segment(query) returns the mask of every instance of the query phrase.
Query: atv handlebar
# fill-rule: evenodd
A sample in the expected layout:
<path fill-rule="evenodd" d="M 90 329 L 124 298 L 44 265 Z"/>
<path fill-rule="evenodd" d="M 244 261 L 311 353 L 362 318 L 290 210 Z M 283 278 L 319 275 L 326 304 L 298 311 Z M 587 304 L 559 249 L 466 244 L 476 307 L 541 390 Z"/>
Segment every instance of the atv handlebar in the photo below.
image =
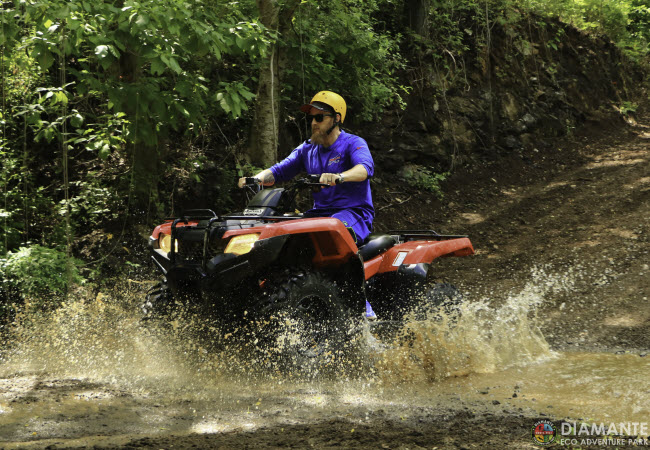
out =
<path fill-rule="evenodd" d="M 321 174 L 308 174 L 305 178 L 301 178 L 294 181 L 296 187 L 306 186 L 313 187 L 327 187 L 330 185 L 320 182 Z"/>
<path fill-rule="evenodd" d="M 296 179 L 294 182 L 295 185 L 300 186 L 327 187 L 331 185 L 320 182 L 321 174 L 309 174 L 304 178 Z M 258 178 L 254 177 L 245 177 L 244 187 L 258 187 L 262 185 L 262 180 Z M 335 182 L 336 184 L 340 184 L 340 179 L 337 178 Z"/>
<path fill-rule="evenodd" d="M 317 184 L 324 187 L 331 185 L 324 183 L 320 183 L 320 179 L 322 175 L 323 174 L 311 174 L 306 177 L 311 181 L 309 182 Z M 340 178 L 335 179 L 335 184 L 340 184 Z"/>

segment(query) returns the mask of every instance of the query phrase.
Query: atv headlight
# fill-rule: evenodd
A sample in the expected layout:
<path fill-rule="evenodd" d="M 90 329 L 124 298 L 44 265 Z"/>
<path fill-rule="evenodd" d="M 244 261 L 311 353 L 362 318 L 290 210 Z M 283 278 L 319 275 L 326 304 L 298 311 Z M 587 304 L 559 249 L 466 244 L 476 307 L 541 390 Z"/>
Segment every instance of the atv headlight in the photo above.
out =
<path fill-rule="evenodd" d="M 159 240 L 159 247 L 163 252 L 167 253 L 171 252 L 171 235 L 166 234 L 164 233 L 160 233 Z M 176 240 L 175 249 L 176 252 L 178 252 L 178 240 Z"/>
<path fill-rule="evenodd" d="M 232 253 L 237 255 L 241 255 L 250 252 L 253 247 L 254 243 L 259 239 L 259 233 L 254 233 L 252 234 L 247 234 L 235 236 L 232 238 L 226 247 L 224 253 Z"/>

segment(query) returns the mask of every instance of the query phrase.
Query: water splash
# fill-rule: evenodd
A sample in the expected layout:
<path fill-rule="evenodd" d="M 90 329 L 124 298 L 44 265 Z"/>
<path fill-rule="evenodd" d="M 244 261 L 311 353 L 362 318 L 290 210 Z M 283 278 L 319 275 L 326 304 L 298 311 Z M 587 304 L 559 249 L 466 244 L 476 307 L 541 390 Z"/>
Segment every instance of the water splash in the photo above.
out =
<path fill-rule="evenodd" d="M 270 352 L 259 343 L 254 329 L 245 327 L 224 335 L 218 326 L 203 321 L 202 317 L 186 312 L 180 313 L 164 327 L 144 326 L 137 311 L 125 306 L 125 301 L 111 301 L 111 297 L 101 296 L 92 301 L 69 301 L 50 315 L 30 317 L 16 332 L 16 344 L 0 366 L 4 372 L 27 370 L 120 383 L 139 384 L 157 384 L 163 381 L 171 388 L 218 381 L 230 376 L 267 375 L 277 379 L 283 376 L 289 378 L 297 372 L 283 372 L 283 364 L 273 364 L 273 355 L 297 337 L 295 323 L 291 323 L 279 334 L 277 346 Z M 348 376 L 352 373 L 378 377 L 384 381 L 397 380 L 401 382 L 429 382 L 472 373 L 487 373 L 517 365 L 524 365 L 545 360 L 554 356 L 537 325 L 537 309 L 547 294 L 571 290 L 575 276 L 570 270 L 560 275 L 547 273 L 548 268 L 533 269 L 530 280 L 520 292 L 508 295 L 500 306 L 492 306 L 489 298 L 474 299 L 466 295 L 457 312 L 435 311 L 424 320 L 417 320 L 413 314 L 408 316 L 396 339 L 379 354 L 369 353 L 366 361 L 359 361 L 359 354 L 350 354 L 347 360 L 337 355 L 336 368 L 330 374 Z M 306 374 L 309 380 L 323 368 L 312 368 L 315 372 Z"/>
<path fill-rule="evenodd" d="M 414 314 L 409 315 L 397 339 L 383 353 L 376 363 L 377 371 L 382 380 L 389 382 L 435 382 L 445 378 L 463 376 L 473 373 L 489 373 L 515 366 L 524 366 L 553 358 L 554 354 L 539 328 L 538 309 L 547 295 L 571 291 L 576 277 L 571 269 L 562 274 L 548 274 L 548 268 L 536 268 L 532 271 L 530 280 L 521 291 L 508 295 L 500 305 L 494 306 L 491 298 L 474 299 L 466 297 L 457 308 L 451 311 L 440 310 L 430 314 L 423 320 L 418 320 Z"/>
<path fill-rule="evenodd" d="M 164 384 L 173 387 L 187 387 L 201 371 L 197 364 L 208 351 L 192 339 L 182 340 L 186 325 L 178 319 L 163 327 L 148 325 L 141 321 L 139 314 L 122 301 L 116 301 L 107 296 L 100 296 L 93 301 L 70 300 L 55 311 L 46 314 L 34 313 L 21 318 L 12 336 L 14 343 L 0 362 L 0 368 L 5 375 L 11 372 L 31 372 L 136 386 Z"/>

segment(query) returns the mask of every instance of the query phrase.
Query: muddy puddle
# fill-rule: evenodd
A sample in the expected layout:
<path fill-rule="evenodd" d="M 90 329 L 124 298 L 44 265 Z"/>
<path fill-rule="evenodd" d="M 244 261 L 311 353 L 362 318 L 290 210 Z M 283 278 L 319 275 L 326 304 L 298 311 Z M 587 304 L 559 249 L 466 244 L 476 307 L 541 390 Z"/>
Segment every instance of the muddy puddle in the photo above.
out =
<path fill-rule="evenodd" d="M 374 341 L 367 344 L 353 360 L 342 362 L 333 375 L 305 374 L 290 376 L 272 368 L 265 372 L 250 369 L 261 362 L 237 351 L 211 352 L 200 339 L 193 338 L 188 324 L 176 323 L 155 333 L 144 329 L 133 312 L 107 298 L 86 302 L 71 302 L 46 319 L 34 320 L 16 335 L 17 343 L 0 355 L 0 444 L 6 448 L 67 442 L 71 445 L 119 444 L 137 436 L 157 436 L 250 431 L 266 427 L 286 427 L 340 418 L 360 425 L 379 418 L 396 423 L 426 417 L 439 411 L 465 410 L 498 414 L 505 409 L 530 415 L 603 422 L 646 422 L 650 416 L 650 359 L 632 354 L 552 352 L 537 325 L 537 309 L 549 293 L 571 290 L 573 283 L 570 272 L 558 276 L 544 275 L 542 284 L 537 273 L 523 290 L 509 296 L 495 308 L 485 299 L 463 301 L 460 316 L 447 317 L 439 314 L 426 320 L 408 321 L 400 338 L 379 348 Z"/>

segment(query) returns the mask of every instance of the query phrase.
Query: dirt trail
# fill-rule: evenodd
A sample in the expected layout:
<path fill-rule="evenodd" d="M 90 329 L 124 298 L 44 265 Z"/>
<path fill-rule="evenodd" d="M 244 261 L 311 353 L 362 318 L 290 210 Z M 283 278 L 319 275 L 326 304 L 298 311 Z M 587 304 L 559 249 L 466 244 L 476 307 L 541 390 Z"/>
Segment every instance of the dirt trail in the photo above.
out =
<path fill-rule="evenodd" d="M 473 365 L 470 372 L 436 380 L 427 372 L 427 351 L 389 358 L 375 377 L 309 381 L 233 377 L 223 366 L 211 373 L 207 355 L 200 362 L 190 357 L 197 349 L 164 347 L 123 320 L 119 329 L 103 329 L 100 321 L 84 332 L 90 343 L 103 333 L 112 337 L 105 353 L 94 351 L 92 361 L 70 356 L 58 366 L 41 369 L 0 364 L 0 448 L 277 448 L 540 448 L 531 441 L 531 428 L 537 419 L 623 419 L 649 422 L 650 387 L 645 375 L 650 367 L 646 354 L 650 348 L 650 242 L 650 114 L 639 114 L 638 124 L 623 125 L 619 117 L 592 123 L 554 148 L 512 155 L 456 175 L 447 187 L 450 192 L 441 206 L 421 195 L 395 208 L 388 191 L 407 187 L 381 185 L 377 192 L 380 228 L 430 226 L 441 231 L 469 234 L 478 253 L 472 258 L 446 258 L 436 266 L 438 277 L 459 283 L 469 299 L 483 299 L 496 313 L 479 326 L 492 327 L 501 317 L 515 324 L 509 329 L 490 328 L 494 336 L 479 334 L 472 342 L 446 341 L 449 348 L 461 348 Z M 484 360 L 480 339 L 487 340 L 498 362 Z M 517 327 L 523 328 L 529 346 L 523 345 Z M 63 336 L 71 340 L 81 332 L 74 322 L 73 334 Z M 611 412 L 615 403 L 626 404 L 626 408 Z M 478 320 L 486 313 L 477 309 L 472 317 Z M 436 218 L 429 218 L 435 205 Z"/>
<path fill-rule="evenodd" d="M 457 186 L 467 192 L 489 192 L 485 197 L 457 206 L 446 213 L 449 230 L 466 230 L 478 251 L 470 272 L 463 270 L 461 261 L 452 261 L 467 287 L 507 293 L 510 286 L 522 286 L 533 267 L 544 267 L 547 272 L 571 273 L 578 279 L 570 292 L 550 298 L 541 311 L 542 331 L 554 349 L 567 349 L 647 352 L 650 348 L 650 269 L 650 237 L 650 118 L 647 113 L 628 126 L 620 126 L 622 119 L 615 117 L 587 125 L 568 141 L 558 143 L 555 149 L 516 162 L 511 159 L 502 166 L 496 162 L 491 177 L 484 167 L 466 178 L 476 180 L 463 187 L 461 182 Z M 446 260 L 440 274 L 452 277 Z M 480 189 L 486 182 L 495 184 L 493 189 Z"/>

